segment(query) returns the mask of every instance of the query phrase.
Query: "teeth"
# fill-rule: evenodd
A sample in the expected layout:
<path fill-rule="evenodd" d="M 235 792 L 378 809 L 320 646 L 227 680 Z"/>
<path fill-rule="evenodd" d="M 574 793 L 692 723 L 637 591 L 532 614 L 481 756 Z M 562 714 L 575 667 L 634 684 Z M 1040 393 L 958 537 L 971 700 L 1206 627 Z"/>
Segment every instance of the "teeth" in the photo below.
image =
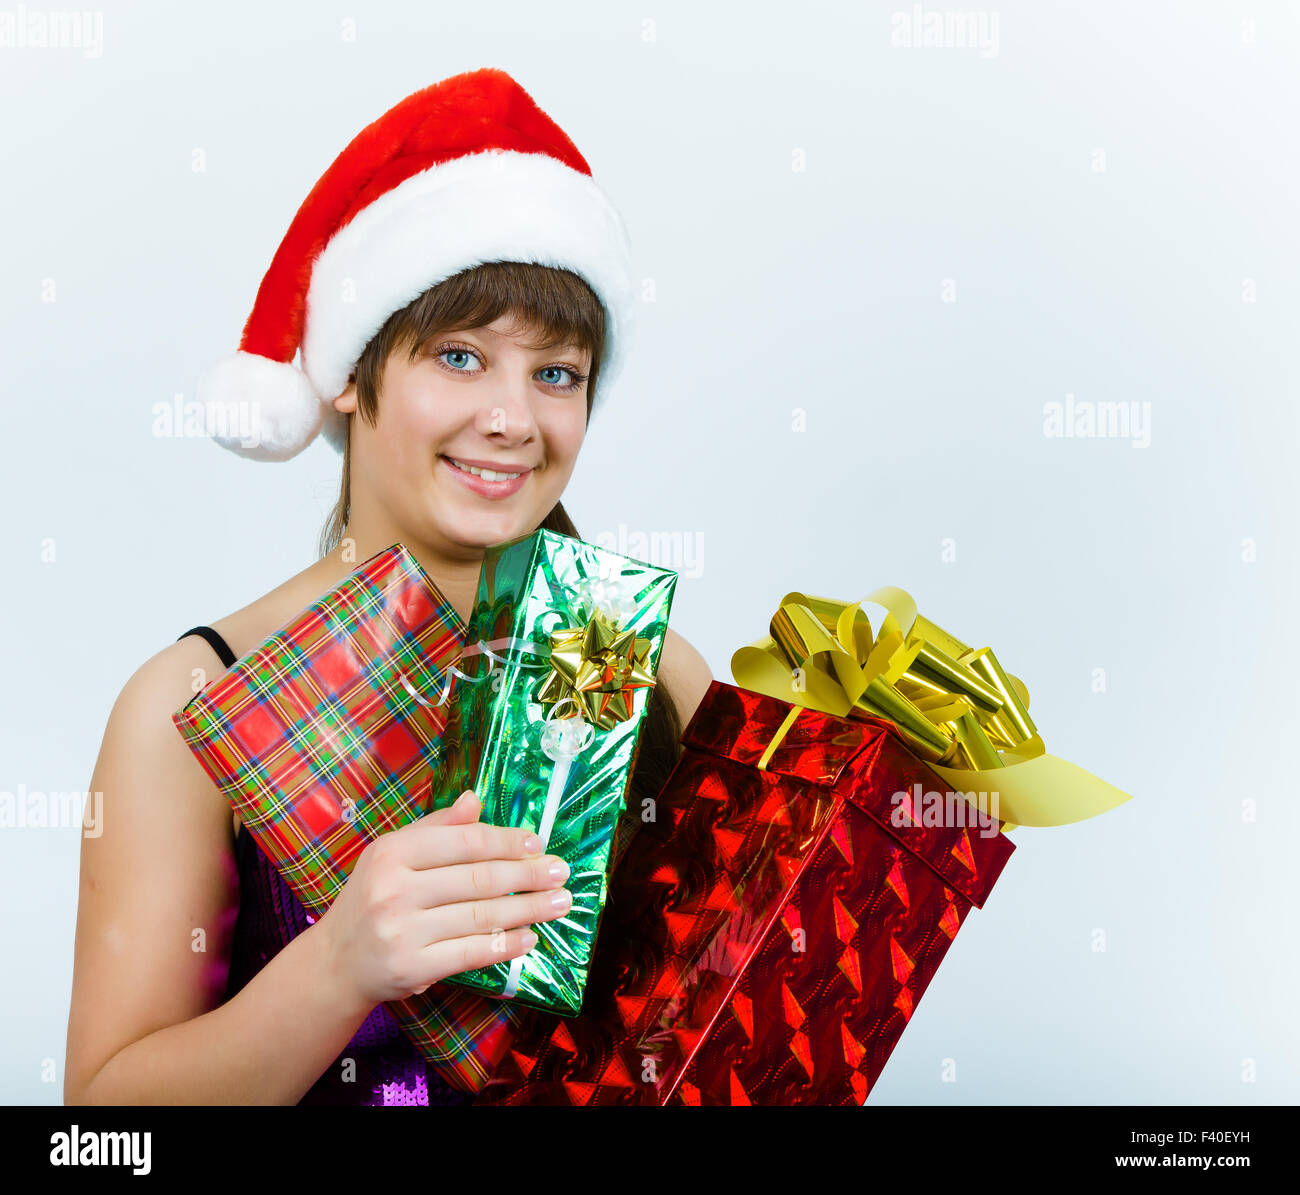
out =
<path fill-rule="evenodd" d="M 519 477 L 520 473 L 511 473 L 499 472 L 467 465 L 452 458 L 447 458 L 453 465 L 462 470 L 473 474 L 489 481 L 500 481 L 509 480 Z"/>

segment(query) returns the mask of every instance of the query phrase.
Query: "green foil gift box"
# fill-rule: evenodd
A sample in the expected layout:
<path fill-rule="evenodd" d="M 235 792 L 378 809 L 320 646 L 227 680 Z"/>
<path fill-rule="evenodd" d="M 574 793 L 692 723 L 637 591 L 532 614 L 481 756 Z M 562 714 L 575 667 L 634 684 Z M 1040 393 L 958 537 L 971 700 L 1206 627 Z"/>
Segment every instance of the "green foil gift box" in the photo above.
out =
<path fill-rule="evenodd" d="M 448 804 L 472 787 L 482 802 L 481 820 L 494 825 L 533 828 L 548 852 L 564 859 L 572 871 L 565 885 L 574 898 L 566 916 L 533 926 L 540 940 L 526 956 L 449 977 L 448 982 L 571 1017 L 580 1011 L 590 958 L 606 896 L 608 864 L 665 635 L 678 574 L 546 529 L 486 549 L 463 655 L 457 663 L 446 735 L 448 768 L 438 807 Z"/>

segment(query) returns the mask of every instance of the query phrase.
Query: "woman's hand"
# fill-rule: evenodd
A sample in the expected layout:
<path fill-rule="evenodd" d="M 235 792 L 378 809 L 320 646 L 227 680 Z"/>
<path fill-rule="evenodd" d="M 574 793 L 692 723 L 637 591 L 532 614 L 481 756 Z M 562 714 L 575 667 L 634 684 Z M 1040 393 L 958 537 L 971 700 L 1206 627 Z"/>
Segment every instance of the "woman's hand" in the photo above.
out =
<path fill-rule="evenodd" d="M 480 803 L 471 789 L 452 805 L 372 840 L 364 849 L 342 890 L 316 924 L 326 937 L 343 983 L 367 1006 L 419 993 L 447 976 L 525 955 L 538 939 L 528 926 L 562 917 L 570 908 L 571 894 L 561 887 L 570 870 L 559 857 L 540 854 L 540 842 L 531 831 L 480 824 Z"/>

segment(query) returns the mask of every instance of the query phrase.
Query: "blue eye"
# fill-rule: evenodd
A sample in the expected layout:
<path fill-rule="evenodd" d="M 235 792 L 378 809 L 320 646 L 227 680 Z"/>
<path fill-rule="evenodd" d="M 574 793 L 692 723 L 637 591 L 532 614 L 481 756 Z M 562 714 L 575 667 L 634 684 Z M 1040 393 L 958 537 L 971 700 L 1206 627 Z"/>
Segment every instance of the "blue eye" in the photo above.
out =
<path fill-rule="evenodd" d="M 477 358 L 476 354 L 469 350 L 460 348 L 449 348 L 438 355 L 449 359 L 448 364 L 456 371 L 464 372 L 463 366 L 464 362 L 455 359 Z"/>
<path fill-rule="evenodd" d="M 544 384 L 566 392 L 576 391 L 587 379 L 588 375 L 564 366 L 549 366 L 537 371 Z M 553 381 L 543 375 L 554 375 L 557 374 L 565 375 L 571 380 L 567 382 Z"/>
<path fill-rule="evenodd" d="M 467 373 L 485 372 L 479 352 L 465 345 L 444 343 L 438 347 L 434 354 L 436 360 L 451 372 Z M 589 375 L 567 366 L 553 365 L 538 370 L 536 374 L 543 384 L 566 393 L 578 390 L 587 380 Z M 477 361 L 480 366 L 476 369 L 469 367 L 472 361 Z"/>

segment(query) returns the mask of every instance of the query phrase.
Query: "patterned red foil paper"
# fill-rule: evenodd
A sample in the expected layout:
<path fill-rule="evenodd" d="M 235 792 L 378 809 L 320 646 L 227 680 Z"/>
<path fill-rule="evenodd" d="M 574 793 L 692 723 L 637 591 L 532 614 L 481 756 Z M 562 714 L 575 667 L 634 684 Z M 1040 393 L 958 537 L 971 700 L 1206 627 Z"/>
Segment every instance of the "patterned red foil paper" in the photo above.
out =
<path fill-rule="evenodd" d="M 942 780 L 905 748 L 885 721 L 846 719 L 803 709 L 763 771 L 756 765 L 792 708 L 776 699 L 714 681 L 683 735 L 684 752 L 656 802 L 655 820 L 641 825 L 615 870 L 581 1016 L 573 1020 L 532 1013 L 477 1102 L 485 1104 L 863 1104 L 969 911 L 982 905 L 1015 847 L 1005 835 L 977 825 L 936 824 L 907 802 L 911 817 L 899 825 L 897 793 L 944 792 Z"/>

